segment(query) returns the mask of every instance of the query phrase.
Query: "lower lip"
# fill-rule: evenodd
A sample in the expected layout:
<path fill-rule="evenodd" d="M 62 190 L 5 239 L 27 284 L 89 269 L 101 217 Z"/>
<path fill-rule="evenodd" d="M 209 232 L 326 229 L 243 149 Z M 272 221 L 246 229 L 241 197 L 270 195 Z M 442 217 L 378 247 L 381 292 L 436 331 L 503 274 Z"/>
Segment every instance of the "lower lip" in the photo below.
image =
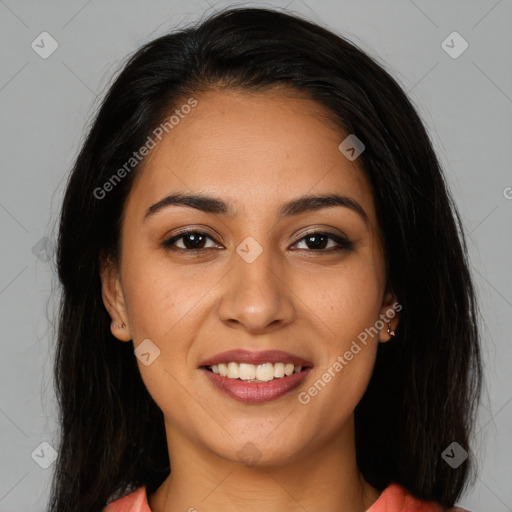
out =
<path fill-rule="evenodd" d="M 207 377 L 218 389 L 234 399 L 246 403 L 263 403 L 275 400 L 283 396 L 297 388 L 304 380 L 312 369 L 309 367 L 302 371 L 285 377 L 272 379 L 272 381 L 259 383 L 243 381 L 238 379 L 233 379 L 216 374 L 204 368 L 201 369 Z"/>

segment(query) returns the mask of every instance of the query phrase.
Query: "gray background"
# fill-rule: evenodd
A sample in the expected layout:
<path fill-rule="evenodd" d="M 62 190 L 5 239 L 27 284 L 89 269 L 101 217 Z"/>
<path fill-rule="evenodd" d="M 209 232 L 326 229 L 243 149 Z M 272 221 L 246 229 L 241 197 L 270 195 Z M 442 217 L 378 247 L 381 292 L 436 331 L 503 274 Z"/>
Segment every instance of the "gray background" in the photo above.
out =
<path fill-rule="evenodd" d="M 48 497 L 50 480 L 54 465 L 50 465 L 51 448 L 41 442 L 56 446 L 57 422 L 51 370 L 54 345 L 50 321 L 58 296 L 50 262 L 65 178 L 76 155 L 89 122 L 112 77 L 128 54 L 145 42 L 233 2 L 157 0 L 150 1 L 92 0 L 56 1 L 0 0 L 0 71 L 1 153 L 0 220 L 2 232 L 0 275 L 1 354 L 0 419 L 0 512 L 43 511 Z M 397 0 L 389 1 L 290 1 L 242 4 L 286 7 L 346 36 L 382 63 L 407 91 L 423 117 L 445 169 L 467 231 L 472 268 L 481 304 L 486 384 L 474 448 L 481 470 L 473 488 L 459 503 L 475 512 L 512 512 L 512 381 L 512 345 L 509 338 L 512 331 L 512 225 L 512 4 L 511 0 L 451 1 Z M 58 42 L 58 49 L 46 59 L 41 58 L 30 45 L 45 30 Z M 440 44 L 455 30 L 470 44 L 458 58 L 450 57 Z M 461 48 L 460 42 L 453 42 L 454 50 Z"/>

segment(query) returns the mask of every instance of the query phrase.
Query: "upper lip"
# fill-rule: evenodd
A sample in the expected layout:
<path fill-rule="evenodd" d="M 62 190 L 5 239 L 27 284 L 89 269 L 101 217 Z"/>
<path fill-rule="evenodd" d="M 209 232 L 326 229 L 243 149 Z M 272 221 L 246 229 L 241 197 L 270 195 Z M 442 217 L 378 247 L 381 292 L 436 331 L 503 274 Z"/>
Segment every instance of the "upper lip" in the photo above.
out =
<path fill-rule="evenodd" d="M 231 362 L 244 363 L 256 365 L 267 363 L 292 363 L 296 366 L 311 367 L 312 363 L 299 356 L 279 350 L 253 351 L 239 349 L 235 349 L 217 354 L 201 362 L 198 366 L 208 366 Z"/>

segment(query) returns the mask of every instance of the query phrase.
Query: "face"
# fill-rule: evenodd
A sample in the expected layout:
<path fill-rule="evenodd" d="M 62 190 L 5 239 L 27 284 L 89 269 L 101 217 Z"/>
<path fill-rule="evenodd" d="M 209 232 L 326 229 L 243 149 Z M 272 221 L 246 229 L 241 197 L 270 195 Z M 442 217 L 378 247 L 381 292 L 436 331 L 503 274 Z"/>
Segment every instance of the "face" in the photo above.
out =
<path fill-rule="evenodd" d="M 127 324 L 112 331 L 120 340 L 131 341 L 143 356 L 136 360 L 146 387 L 164 414 L 169 445 L 180 439 L 222 458 L 238 462 L 247 456 L 271 465 L 304 456 L 343 434 L 371 377 L 378 343 L 390 339 L 378 317 L 392 310 L 394 298 L 386 292 L 385 258 L 379 233 L 371 187 L 357 163 L 346 158 L 337 147 L 348 136 L 328 120 L 320 106 L 309 100 L 276 92 L 210 92 L 196 97 L 197 104 L 149 154 L 126 201 L 122 231 L 122 256 L 115 272 L 105 265 L 102 272 L 104 302 L 114 322 Z M 207 196 L 217 201 L 179 205 L 166 198 L 175 194 Z M 339 196 L 337 200 L 293 203 L 307 196 Z M 302 366 L 300 373 L 280 375 L 291 368 L 282 364 Z M 229 364 L 227 377 L 220 363 Z M 396 327 L 397 316 L 390 325 Z"/>

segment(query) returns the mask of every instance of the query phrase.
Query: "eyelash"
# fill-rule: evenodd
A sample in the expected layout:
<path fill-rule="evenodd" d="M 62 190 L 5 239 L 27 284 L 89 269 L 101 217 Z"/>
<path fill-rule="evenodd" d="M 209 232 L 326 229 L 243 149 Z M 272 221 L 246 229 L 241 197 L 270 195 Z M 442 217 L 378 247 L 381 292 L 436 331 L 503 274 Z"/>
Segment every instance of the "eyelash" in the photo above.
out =
<path fill-rule="evenodd" d="M 344 250 L 352 251 L 354 247 L 354 243 L 348 239 L 328 232 L 318 231 L 312 231 L 307 233 L 293 244 L 295 245 L 309 237 L 316 236 L 323 236 L 333 240 L 339 245 L 328 249 L 322 249 L 318 250 L 314 249 L 300 249 L 298 250 L 322 254 L 336 252 Z M 162 245 L 165 249 L 177 252 L 200 255 L 200 253 L 213 248 L 191 249 L 184 249 L 172 246 L 175 242 L 184 237 L 191 234 L 203 235 L 216 242 L 207 232 L 196 230 L 185 230 L 162 242 Z"/>

